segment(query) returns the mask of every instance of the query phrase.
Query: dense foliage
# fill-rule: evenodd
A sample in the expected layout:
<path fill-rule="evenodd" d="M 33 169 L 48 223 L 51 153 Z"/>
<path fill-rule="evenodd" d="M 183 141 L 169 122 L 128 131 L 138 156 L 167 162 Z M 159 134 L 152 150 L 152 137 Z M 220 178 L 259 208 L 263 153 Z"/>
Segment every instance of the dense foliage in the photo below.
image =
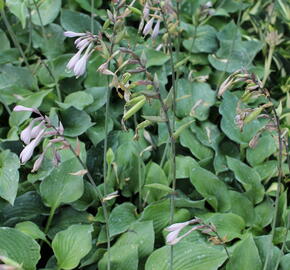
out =
<path fill-rule="evenodd" d="M 290 264 L 290 216 L 287 187 L 290 161 L 288 157 L 288 129 L 290 125 L 289 42 L 290 6 L 288 0 L 178 0 L 174 1 L 138 0 L 131 1 L 121 0 L 0 0 L 1 17 L 0 26 L 0 106 L 1 122 L 0 135 L 0 269 L 46 269 L 191 270 L 289 270 Z"/>

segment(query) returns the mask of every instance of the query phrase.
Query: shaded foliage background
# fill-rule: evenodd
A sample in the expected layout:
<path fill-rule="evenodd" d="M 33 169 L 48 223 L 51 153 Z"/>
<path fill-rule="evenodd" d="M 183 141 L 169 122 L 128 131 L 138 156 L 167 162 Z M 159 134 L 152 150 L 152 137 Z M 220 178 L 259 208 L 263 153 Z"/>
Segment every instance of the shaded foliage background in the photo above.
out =
<path fill-rule="evenodd" d="M 85 161 L 101 194 L 118 192 L 119 196 L 107 201 L 109 212 L 109 229 L 112 245 L 110 253 L 111 269 L 125 270 L 146 269 L 169 269 L 170 247 L 165 244 L 166 228 L 169 224 L 171 187 L 169 138 L 164 121 L 139 131 L 139 140 L 134 139 L 136 125 L 145 119 L 152 119 L 160 114 L 160 102 L 152 99 L 131 119 L 126 122 L 127 132 L 123 130 L 121 123 L 125 102 L 116 91 L 112 93 L 108 126 L 109 134 L 108 138 L 107 171 L 108 191 L 104 193 L 103 174 L 103 155 L 106 96 L 108 89 L 108 78 L 96 70 L 105 60 L 95 51 L 89 61 L 86 75 L 77 79 L 65 68 L 74 51 L 73 41 L 65 38 L 62 32 L 67 31 L 99 33 L 107 19 L 108 1 L 95 0 L 93 6 L 94 19 L 90 17 L 92 5 L 90 0 L 55 0 L 37 1 L 7 0 L 0 2 L 1 9 L 0 34 L 0 111 L 1 115 L 0 194 L 0 259 L 7 264 L 21 264 L 24 269 L 107 269 L 108 256 L 103 212 L 95 190 L 85 176 L 69 175 L 83 168 L 69 150 L 60 150 L 62 163 L 56 168 L 52 161 L 53 153 L 48 150 L 40 171 L 31 173 L 33 162 L 46 146 L 47 140 L 39 147 L 33 160 L 20 167 L 19 155 L 23 147 L 18 135 L 29 124 L 31 112 L 17 113 L 12 110 L 16 104 L 39 109 L 55 121 L 59 118 L 65 127 L 64 135 L 75 148 L 80 143 L 81 158 Z M 245 69 L 261 78 L 267 78 L 266 83 L 278 112 L 283 130 L 287 137 L 290 123 L 289 68 L 289 38 L 290 8 L 286 1 L 253 1 L 223 0 L 211 1 L 212 7 L 204 8 L 208 1 L 180 1 L 179 26 L 174 44 L 174 64 L 178 76 L 175 119 L 177 128 L 193 120 L 178 136 L 176 144 L 176 169 L 177 187 L 175 193 L 174 222 L 182 222 L 197 217 L 215 225 L 224 243 L 195 231 L 174 246 L 174 270 L 252 269 L 257 270 L 289 269 L 290 258 L 288 183 L 287 148 L 283 153 L 283 178 L 273 239 L 271 235 L 277 179 L 278 140 L 276 131 L 264 131 L 254 147 L 248 145 L 266 123 L 265 119 L 254 119 L 240 131 L 235 122 L 239 100 L 245 87 L 242 83 L 224 94 L 222 98 L 217 98 L 217 90 L 228 75 L 239 69 Z M 134 49 L 138 55 L 146 58 L 146 66 L 149 71 L 158 75 L 162 97 L 166 100 L 172 85 L 172 72 L 169 64 L 170 57 L 165 47 L 156 50 L 166 31 L 162 28 L 157 39 L 145 38 L 138 34 L 140 14 L 130 14 L 123 29 L 119 34 L 120 46 Z M 267 34 L 276 31 L 282 34 L 282 41 L 269 56 Z M 256 98 L 249 106 L 255 109 L 262 101 Z M 135 74 L 130 80 L 141 80 L 143 75 Z M 133 5 L 142 10 L 142 0 Z M 267 255 L 269 260 L 268 267 L 263 269 Z M 226 254 L 224 244 L 230 252 L 230 259 Z M 144 90 L 137 87 L 136 92 Z"/>

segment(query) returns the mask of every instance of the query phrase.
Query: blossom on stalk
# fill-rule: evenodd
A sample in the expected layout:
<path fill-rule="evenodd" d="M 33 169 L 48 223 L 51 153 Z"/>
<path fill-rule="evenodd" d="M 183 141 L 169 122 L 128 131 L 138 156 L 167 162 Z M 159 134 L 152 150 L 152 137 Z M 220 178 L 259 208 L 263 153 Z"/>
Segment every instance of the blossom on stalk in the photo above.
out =
<path fill-rule="evenodd" d="M 57 136 L 50 140 L 48 144 L 45 148 L 42 154 L 38 157 L 34 163 L 32 171 L 33 172 L 37 171 L 40 167 L 44 159 L 44 156 L 47 150 L 51 147 L 53 147 L 54 164 L 59 164 L 60 160 L 60 156 L 58 152 L 55 148 L 53 144 L 60 142 L 64 144 L 65 140 L 63 136 L 64 129 L 62 124 L 60 121 L 57 127 L 54 127 L 47 116 L 43 116 L 37 109 L 27 107 L 19 105 L 14 107 L 14 111 L 19 112 L 24 111 L 28 111 L 37 113 L 39 117 L 32 119 L 28 126 L 20 133 L 20 138 L 24 143 L 26 145 L 20 154 L 20 160 L 23 165 L 30 160 L 33 155 L 35 149 L 41 142 L 45 138 L 53 136 Z"/>
<path fill-rule="evenodd" d="M 96 40 L 96 36 L 91 33 L 80 33 L 69 31 L 63 33 L 67 37 L 78 37 L 75 41 L 74 43 L 78 51 L 75 55 L 71 58 L 66 67 L 70 70 L 73 71 L 77 79 L 78 78 L 85 74 L 87 63 L 90 56 L 94 50 L 93 45 L 94 41 Z"/>

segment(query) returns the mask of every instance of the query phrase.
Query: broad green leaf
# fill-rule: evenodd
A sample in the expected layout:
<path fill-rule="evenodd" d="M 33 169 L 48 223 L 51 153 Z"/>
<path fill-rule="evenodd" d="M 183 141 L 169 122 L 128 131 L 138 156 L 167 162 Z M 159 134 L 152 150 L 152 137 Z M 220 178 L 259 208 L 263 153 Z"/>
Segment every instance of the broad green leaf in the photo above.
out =
<path fill-rule="evenodd" d="M 51 91 L 51 90 L 45 91 L 47 90 L 42 90 L 44 91 L 41 91 L 34 93 L 26 98 L 20 101 L 17 105 L 21 105 L 32 108 L 37 108 L 42 104 L 43 100 Z M 21 124 L 30 117 L 31 113 L 32 112 L 15 112 L 13 111 L 10 116 L 9 121 L 10 126 L 18 126 Z"/>
<path fill-rule="evenodd" d="M 89 12 L 91 12 L 92 7 L 91 6 L 91 1 L 89 0 L 76 0 L 77 3 L 84 9 Z M 102 4 L 102 0 L 94 0 L 93 4 L 95 9 L 95 13 L 97 10 L 96 8 L 97 8 Z"/>
<path fill-rule="evenodd" d="M 226 184 L 223 182 L 216 176 L 209 171 L 202 168 L 193 168 L 191 171 L 190 180 L 195 188 L 207 201 L 215 210 L 226 211 L 230 209 L 230 202 L 228 190 Z"/>
<path fill-rule="evenodd" d="M 136 220 L 136 208 L 133 204 L 129 203 L 124 203 L 120 205 L 115 207 L 112 211 L 109 218 L 109 229 L 110 235 L 111 237 L 117 235 L 126 231 L 130 225 L 130 224 Z"/>
<path fill-rule="evenodd" d="M 14 201 L 16 197 L 18 188 L 19 174 L 18 170 L 20 166 L 20 164 L 18 156 L 8 150 L 6 150 L 1 153 L 0 154 L 0 197 L 4 199 L 10 203 L 12 206 L 14 203 Z"/>
<path fill-rule="evenodd" d="M 45 27 L 45 32 L 48 38 L 49 39 L 44 39 L 42 35 L 43 34 L 39 32 L 34 30 L 32 33 L 32 39 L 34 48 L 40 48 L 43 52 L 44 54 L 50 58 L 55 58 L 59 56 L 64 53 L 65 50 L 64 43 L 65 36 L 64 36 L 62 27 L 57 24 L 50 24 Z"/>
<path fill-rule="evenodd" d="M 270 224 L 272 222 L 274 207 L 273 208 L 273 203 L 270 198 L 267 198 L 261 203 L 255 207 L 255 225 L 261 228 L 263 228 Z"/>
<path fill-rule="evenodd" d="M 0 227 L 0 255 L 6 256 L 11 259 L 23 266 L 24 270 L 35 270 L 37 262 L 40 258 L 40 247 L 34 239 L 27 235 L 15 229 L 6 227 Z"/>
<path fill-rule="evenodd" d="M 67 229 L 56 234 L 56 235 L 52 242 L 52 248 L 57 259 L 57 264 L 60 269 L 73 269 L 78 266 L 79 262 L 84 256 L 88 254 L 92 247 L 92 238 L 91 234 L 94 228 L 90 225 L 72 225 Z"/>
<path fill-rule="evenodd" d="M 285 255 L 281 258 L 280 267 L 281 265 L 281 270 L 288 270 L 290 263 L 290 253 L 289 253 Z"/>
<path fill-rule="evenodd" d="M 239 160 L 233 158 L 227 157 L 227 160 L 229 168 L 234 172 L 236 178 L 243 186 L 246 191 L 245 193 L 248 197 L 254 204 L 258 203 L 262 201 L 265 193 L 264 187 L 261 183 L 261 180 L 259 175 L 255 170 Z"/>
<path fill-rule="evenodd" d="M 173 189 L 165 185 L 157 183 L 152 183 L 154 184 L 146 184 L 145 186 L 146 188 L 150 188 L 159 190 L 164 191 L 168 193 L 170 193 L 174 191 Z"/>
<path fill-rule="evenodd" d="M 188 148 L 194 156 L 200 160 L 211 159 L 213 156 L 213 151 L 209 148 L 201 144 L 199 140 L 197 139 L 195 135 L 191 130 L 187 129 L 180 134 L 180 141 L 181 145 Z"/>
<path fill-rule="evenodd" d="M 136 222 L 131 225 L 126 233 L 121 236 L 111 249 L 111 265 L 112 269 L 125 270 L 138 270 L 138 264 L 139 258 L 141 259 L 149 255 L 153 251 L 154 245 L 154 233 L 152 221 L 147 221 L 143 222 Z M 100 270 L 106 270 L 107 266 L 108 254 L 106 252 L 103 258 L 99 262 L 98 266 Z"/>
<path fill-rule="evenodd" d="M 257 247 L 255 243 L 251 234 L 247 236 L 241 241 L 236 244 L 232 255 L 230 258 L 228 263 L 226 267 L 226 270 L 237 270 L 235 269 L 244 270 L 254 269 L 257 270 L 262 270 L 262 264 L 258 251 Z"/>
<path fill-rule="evenodd" d="M 48 235 L 50 239 L 53 239 L 56 234 L 61 231 L 65 230 L 74 224 L 90 224 L 93 222 L 94 218 L 92 215 L 84 211 L 78 211 L 73 208 L 69 207 L 65 207 L 67 208 L 62 208 L 55 216 L 53 220 L 49 230 Z"/>
<path fill-rule="evenodd" d="M 212 26 L 206 25 L 198 26 L 196 30 L 194 26 L 188 24 L 182 23 L 181 24 L 181 28 L 184 28 L 187 33 L 188 33 L 189 39 L 184 39 L 182 43 L 185 48 L 190 52 L 195 53 L 203 52 L 210 53 L 214 52 L 218 47 L 216 35 L 216 30 Z"/>
<path fill-rule="evenodd" d="M 156 163 L 152 162 L 146 168 L 147 173 L 146 171 L 145 185 L 143 189 L 143 196 L 144 200 L 146 198 L 148 203 L 153 202 L 158 200 L 169 193 L 168 192 L 168 191 L 152 189 L 153 188 L 146 187 L 146 185 L 153 184 L 160 184 L 168 187 L 169 185 L 169 181 L 161 167 Z"/>
<path fill-rule="evenodd" d="M 251 166 L 255 166 L 263 163 L 264 160 L 269 157 L 277 151 L 275 139 L 270 135 L 266 135 L 268 136 L 264 136 L 259 139 L 257 145 L 253 148 L 247 148 L 247 154 L 246 152 L 247 160 Z"/>
<path fill-rule="evenodd" d="M 91 27 L 91 20 L 90 16 L 86 15 L 86 14 L 70 10 L 64 9 L 62 9 L 61 16 L 61 24 L 63 28 L 67 31 L 81 32 L 85 32 L 90 31 Z M 100 24 L 96 21 L 94 19 L 94 32 L 95 30 L 96 34 L 100 27 Z"/>
<path fill-rule="evenodd" d="M 216 248 L 207 244 L 185 242 L 181 242 L 173 247 L 173 270 L 216 270 L 223 264 L 227 257 L 224 251 L 221 249 Z M 165 246 L 154 251 L 150 256 L 146 262 L 145 270 L 170 270 L 170 246 Z"/>
<path fill-rule="evenodd" d="M 157 234 L 161 232 L 165 227 L 169 225 L 170 215 L 170 202 L 167 198 L 166 200 L 163 200 L 152 203 L 145 208 L 141 215 L 140 220 L 141 221 L 153 221 L 154 229 Z M 186 220 L 190 219 L 190 215 L 188 211 L 184 209 L 175 209 L 174 216 L 174 223 L 188 221 Z"/>
<path fill-rule="evenodd" d="M 232 22 L 229 22 L 218 34 L 217 32 L 217 37 L 220 43 L 220 47 L 216 54 L 209 55 L 209 60 L 212 66 L 218 70 L 223 71 L 229 72 L 233 72 L 239 69 L 244 68 L 246 69 L 250 67 L 253 60 L 257 53 L 261 50 L 263 46 L 262 42 L 254 40 L 246 41 L 242 41 L 240 31 L 238 27 Z"/>
<path fill-rule="evenodd" d="M 226 241 L 230 241 L 236 238 L 241 238 L 242 231 L 245 229 L 245 223 L 243 219 L 239 216 L 235 214 L 231 213 L 213 213 L 207 220 L 206 218 L 206 223 L 211 224 L 215 226 L 220 237 L 226 239 Z"/>
<path fill-rule="evenodd" d="M 250 141 L 256 134 L 266 123 L 265 121 L 254 120 L 244 126 L 243 131 L 239 129 L 235 122 L 236 112 L 239 100 L 234 94 L 228 91 L 223 96 L 223 100 L 219 108 L 219 111 L 222 115 L 221 128 L 224 133 L 232 140 L 240 144 L 247 146 Z"/>
<path fill-rule="evenodd" d="M 199 120 L 203 121 L 207 119 L 210 107 L 215 103 L 215 92 L 211 89 L 209 85 L 205 83 L 191 82 L 185 79 L 180 79 L 177 86 L 178 88 L 177 94 L 176 115 L 181 118 L 186 117 L 190 115 L 190 113 Z M 192 110 L 194 106 L 194 113 Z"/>
<path fill-rule="evenodd" d="M 68 109 L 69 107 L 73 107 L 81 111 L 82 110 L 87 106 L 93 103 L 94 100 L 93 97 L 85 92 L 81 91 L 77 91 L 66 96 L 66 97 L 63 103 L 59 102 L 57 102 L 59 106 L 63 109 Z"/>
<path fill-rule="evenodd" d="M 96 124 L 88 129 L 86 132 L 87 135 L 91 141 L 94 145 L 95 146 L 103 140 L 104 140 L 105 136 L 105 119 L 102 115 L 98 115 L 100 116 L 96 119 L 93 120 L 96 121 Z M 108 121 L 108 132 L 110 132 L 113 128 L 113 123 L 112 118 L 109 118 Z"/>
<path fill-rule="evenodd" d="M 26 5 L 26 1 L 18 0 L 6 0 L 6 5 L 9 9 L 11 13 L 15 15 L 20 21 L 23 29 L 26 27 L 26 19 L 28 16 L 28 10 Z"/>
<path fill-rule="evenodd" d="M 7 36 L 3 30 L 1 28 L 0 30 L 0 37 L 2 42 L 2 46 L 1 47 L 0 52 L 4 51 L 5 52 L 11 48 L 10 46 L 10 42 Z M 8 1 L 6 1 L 7 6 L 8 5 Z"/>
<path fill-rule="evenodd" d="M 234 191 L 229 191 L 230 198 L 231 202 L 231 212 L 243 218 L 243 219 L 248 226 L 253 225 L 253 224 L 255 220 L 255 214 L 253 204 L 246 196 L 241 193 Z"/>
<path fill-rule="evenodd" d="M 70 108 L 64 111 L 61 115 L 62 123 L 64 127 L 64 135 L 71 137 L 75 137 L 80 135 L 87 131 L 93 124 L 90 117 L 85 111 L 81 111 L 71 107 Z"/>
<path fill-rule="evenodd" d="M 84 93 L 86 93 L 93 97 L 94 100 L 93 103 L 86 107 L 86 112 L 91 113 L 95 112 L 101 108 L 106 102 L 106 94 L 108 90 L 108 88 L 106 87 L 93 87 L 91 88 L 87 88 Z"/>
<path fill-rule="evenodd" d="M 7 203 L 7 205 L 1 209 L 2 214 L 5 221 L 3 224 L 5 226 L 13 226 L 17 223 L 22 221 L 33 220 L 49 213 L 48 209 L 44 206 L 39 195 L 34 191 L 29 191 L 17 197 L 15 201 L 13 206 Z"/>
<path fill-rule="evenodd" d="M 62 203 L 69 203 L 74 201 L 81 197 L 83 193 L 83 177 L 70 174 L 82 169 L 83 169 L 79 162 L 76 158 L 72 158 L 72 159 L 65 161 L 53 170 L 51 174 L 42 181 L 40 185 L 40 192 L 42 197 L 47 205 L 55 209 Z"/>
<path fill-rule="evenodd" d="M 184 178 L 189 178 L 191 169 L 195 167 L 199 167 L 198 163 L 191 157 L 181 155 L 176 157 L 176 177 L 177 179 Z M 170 169 L 170 161 L 167 161 L 164 167 L 164 171 L 165 171 L 167 175 L 169 175 Z"/>
<path fill-rule="evenodd" d="M 37 25 L 46 25 L 53 22 L 55 20 L 59 13 L 61 8 L 61 0 L 47 0 L 45 1 L 39 1 L 38 4 L 38 10 L 40 14 L 39 15 L 38 14 L 38 13 L 35 6 L 32 6 L 31 18 L 33 23 Z"/>
<path fill-rule="evenodd" d="M 268 262 L 268 266 L 266 269 L 266 270 L 270 270 L 275 269 L 275 266 L 279 258 L 280 253 L 281 255 L 281 250 L 272 244 L 271 236 L 269 235 L 263 235 L 254 238 L 255 243 L 258 249 L 259 254 L 263 265 L 264 265 L 265 261 L 267 256 L 269 256 Z"/>
<path fill-rule="evenodd" d="M 26 221 L 24 222 L 23 222 L 16 224 L 15 228 L 25 234 L 32 237 L 32 238 L 36 240 L 37 239 L 41 239 L 45 241 L 46 241 L 46 239 L 45 235 L 39 228 L 36 224 L 30 221 Z"/>
<path fill-rule="evenodd" d="M 157 51 L 152 49 L 147 48 L 146 50 L 145 48 L 145 54 L 147 59 L 146 66 L 148 68 L 152 66 L 161 66 L 165 64 L 170 58 L 170 56 L 166 54 L 161 51 Z"/>

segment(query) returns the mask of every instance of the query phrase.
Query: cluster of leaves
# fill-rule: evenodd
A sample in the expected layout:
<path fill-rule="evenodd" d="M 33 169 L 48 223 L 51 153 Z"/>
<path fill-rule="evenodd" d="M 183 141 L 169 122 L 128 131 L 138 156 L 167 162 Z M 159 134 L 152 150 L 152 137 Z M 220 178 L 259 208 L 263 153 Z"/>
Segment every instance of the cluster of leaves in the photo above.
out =
<path fill-rule="evenodd" d="M 161 18 L 161 26 L 157 37 L 143 37 L 138 30 L 145 1 L 127 1 L 122 10 L 128 10 L 127 18 L 118 25 L 111 17 L 120 1 L 84 0 L 0 0 L 1 17 L 0 26 L 0 111 L 1 117 L 0 140 L 0 259 L 7 269 L 95 269 L 144 270 L 214 270 L 219 269 L 288 270 L 290 265 L 289 204 L 287 198 L 288 150 L 279 146 L 280 134 L 265 127 L 269 124 L 269 117 L 259 117 L 260 110 L 240 128 L 237 124 L 237 116 L 241 110 L 256 112 L 260 105 L 267 102 L 261 95 L 243 103 L 245 84 L 241 81 L 218 98 L 217 91 L 229 74 L 243 69 L 265 80 L 281 123 L 282 136 L 287 139 L 290 124 L 289 69 L 289 6 L 285 0 L 254 0 L 186 0 L 172 1 L 177 17 L 169 26 Z M 47 115 L 52 123 L 62 122 L 66 139 L 75 151 L 67 148 L 59 148 L 60 165 L 54 166 L 52 149 L 46 152 L 41 168 L 36 172 L 31 172 L 34 162 L 49 142 L 46 138 L 38 148 L 33 159 L 20 167 L 19 155 L 23 147 L 18 135 L 30 122 L 31 112 L 13 112 L 15 104 L 35 108 Z M 93 52 L 88 63 L 86 75 L 77 79 L 65 68 L 74 50 L 73 42 L 63 35 L 64 31 L 103 33 L 100 49 Z M 166 227 L 172 223 L 187 221 L 195 217 L 214 225 L 219 236 L 207 236 L 196 230 L 172 247 L 165 244 Z M 166 127 L 166 114 L 175 124 L 174 136 L 176 153 L 172 157 L 170 135 Z M 132 68 L 118 74 L 130 56 L 142 66 L 140 70 Z M 116 56 L 103 73 L 96 71 L 115 51 Z M 176 186 L 172 187 L 172 167 L 174 163 L 175 168 Z M 85 169 L 89 171 L 97 187 L 88 181 Z M 171 94 L 173 83 L 176 89 L 176 96 Z M 112 244 L 108 250 L 108 234 Z M 154 89 L 158 85 L 158 100 Z M 112 90 L 112 96 L 107 99 L 107 93 Z M 109 106 L 109 116 L 104 117 Z"/>

